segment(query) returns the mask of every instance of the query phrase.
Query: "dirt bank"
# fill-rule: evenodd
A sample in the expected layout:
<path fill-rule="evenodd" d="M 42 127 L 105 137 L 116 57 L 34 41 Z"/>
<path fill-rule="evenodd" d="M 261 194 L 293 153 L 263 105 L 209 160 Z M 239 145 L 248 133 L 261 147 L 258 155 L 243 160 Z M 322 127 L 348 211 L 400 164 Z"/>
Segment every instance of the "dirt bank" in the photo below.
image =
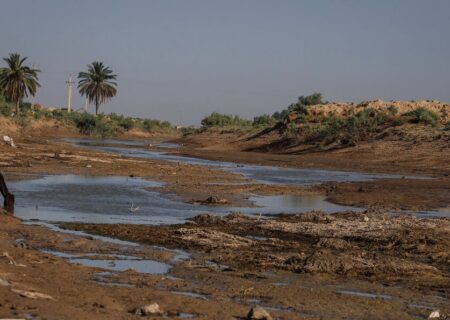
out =
<path fill-rule="evenodd" d="M 275 274 L 284 279 L 314 279 L 319 287 L 327 283 L 343 283 L 357 291 L 364 291 L 363 287 L 369 283 L 381 283 L 384 288 L 398 288 L 396 295 L 414 297 L 427 300 L 429 295 L 437 295 L 444 298 L 440 307 L 448 313 L 450 280 L 450 223 L 448 219 L 431 220 L 408 217 L 390 217 L 378 212 L 369 212 L 364 214 L 344 213 L 329 215 L 317 212 L 296 216 L 288 216 L 271 219 L 257 219 L 234 214 L 223 218 L 210 215 L 196 216 L 191 223 L 170 226 L 102 225 L 67 223 L 63 227 L 147 244 L 186 249 L 193 254 L 188 268 L 179 271 L 178 275 L 192 272 L 191 268 L 198 271 L 195 277 L 199 282 L 217 285 L 225 274 L 227 290 L 231 290 L 241 277 L 256 277 L 256 283 L 264 283 Z M 265 293 L 260 292 L 252 286 L 250 296 L 254 298 L 268 295 L 278 302 L 298 292 L 298 288 L 289 281 L 283 284 L 283 291 L 272 296 L 272 290 Z M 317 298 L 298 297 L 284 307 L 302 311 L 301 305 L 310 310 L 310 304 L 318 303 Z M 329 319 L 338 318 L 341 312 L 349 314 L 353 306 L 344 303 L 333 316 L 326 314 Z M 390 319 L 396 318 L 386 314 L 386 305 L 380 314 L 370 308 L 371 318 L 382 318 L 381 314 Z M 319 299 L 327 306 L 333 304 L 336 299 L 326 294 Z M 396 315 L 400 318 L 408 318 L 408 310 Z M 207 277 L 199 271 L 206 270 L 210 273 Z M 316 313 L 327 312 L 326 306 Z M 356 283 L 362 286 L 358 290 L 354 287 Z M 373 300 L 366 298 L 367 304 Z"/>
<path fill-rule="evenodd" d="M 440 309 L 442 313 L 449 313 L 448 251 L 449 235 L 448 221 L 417 221 L 411 218 L 394 218 L 366 215 L 370 220 L 366 221 L 365 216 L 342 214 L 331 216 L 313 214 L 302 217 L 281 217 L 270 221 L 249 219 L 239 216 L 225 218 L 197 217 L 194 223 L 169 227 L 117 226 L 69 224 L 64 226 L 100 234 L 109 234 L 119 238 L 137 240 L 143 243 L 189 248 L 191 257 L 181 262 L 171 262 L 172 254 L 153 246 L 129 247 L 125 245 L 106 244 L 91 237 L 53 232 L 41 227 L 24 225 L 15 219 L 0 214 L 0 249 L 3 254 L 0 260 L 0 316 L 9 318 L 64 319 L 138 319 L 142 317 L 129 313 L 137 307 L 157 302 L 170 320 L 190 314 L 197 319 L 244 319 L 251 305 L 258 304 L 263 306 L 275 317 L 281 319 L 345 319 L 352 318 L 395 319 L 426 318 L 431 309 Z M 142 274 L 132 270 L 118 273 L 103 274 L 101 269 L 71 264 L 68 260 L 51 255 L 48 250 L 67 252 L 94 259 L 93 255 L 133 255 L 140 258 L 153 259 L 173 265 L 169 275 Z M 387 232 L 379 231 L 382 226 Z"/>

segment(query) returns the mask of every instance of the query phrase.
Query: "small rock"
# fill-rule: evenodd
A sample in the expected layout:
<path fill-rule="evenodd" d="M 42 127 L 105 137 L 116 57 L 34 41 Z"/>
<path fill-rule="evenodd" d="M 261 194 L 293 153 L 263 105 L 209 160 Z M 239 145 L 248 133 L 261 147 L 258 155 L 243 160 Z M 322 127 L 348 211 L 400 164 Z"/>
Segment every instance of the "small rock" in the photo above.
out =
<path fill-rule="evenodd" d="M 87 165 L 86 168 L 92 168 L 92 165 Z"/>
<path fill-rule="evenodd" d="M 228 202 L 227 200 L 222 198 L 218 198 L 217 196 L 210 196 L 206 200 L 202 201 L 206 204 L 227 204 Z"/>
<path fill-rule="evenodd" d="M 167 316 L 172 317 L 178 317 L 180 314 L 181 313 L 176 310 L 170 310 L 167 312 Z"/>
<path fill-rule="evenodd" d="M 10 286 L 10 284 L 7 280 L 0 278 L 0 286 Z"/>
<path fill-rule="evenodd" d="M 431 312 L 431 313 L 428 317 L 427 319 L 439 319 L 440 317 L 440 312 L 436 310 L 436 311 Z"/>
<path fill-rule="evenodd" d="M 259 306 L 256 306 L 251 308 L 247 316 L 247 319 L 250 320 L 274 320 L 266 310 Z"/>
<path fill-rule="evenodd" d="M 16 147 L 16 145 L 14 143 L 13 138 L 10 137 L 5 135 L 4 137 L 3 135 L 3 140 L 6 144 L 11 146 L 12 147 Z"/>
<path fill-rule="evenodd" d="M 152 315 L 163 315 L 163 313 L 157 303 L 153 303 L 142 307 L 137 308 L 134 312 L 135 315 L 147 316 Z"/>
<path fill-rule="evenodd" d="M 16 289 L 12 289 L 13 292 L 17 293 L 21 296 L 26 298 L 35 299 L 39 299 L 56 300 L 51 296 L 43 293 L 28 291 Z"/>
<path fill-rule="evenodd" d="M 369 217 L 365 216 L 364 216 L 363 220 L 364 222 L 368 222 L 369 221 Z"/>

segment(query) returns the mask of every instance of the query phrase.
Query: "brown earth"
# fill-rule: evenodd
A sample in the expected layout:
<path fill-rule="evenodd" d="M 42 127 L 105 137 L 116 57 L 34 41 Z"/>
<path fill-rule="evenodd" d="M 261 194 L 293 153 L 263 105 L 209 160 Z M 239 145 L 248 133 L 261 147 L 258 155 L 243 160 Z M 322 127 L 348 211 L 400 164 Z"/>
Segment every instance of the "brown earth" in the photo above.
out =
<path fill-rule="evenodd" d="M 450 142 L 450 132 L 442 133 L 442 131 L 427 127 L 407 126 L 401 132 L 408 137 L 403 140 L 393 139 L 384 139 L 361 143 L 354 147 L 325 150 L 309 150 L 307 146 L 297 146 L 290 149 L 279 147 L 273 149 L 268 147 L 280 138 L 279 134 L 273 133 L 255 138 L 254 132 L 250 133 L 227 132 L 210 130 L 201 134 L 191 135 L 178 141 L 184 146 L 179 152 L 180 154 L 219 161 L 236 161 L 242 163 L 283 167 L 326 169 L 347 171 L 392 174 L 400 175 L 401 179 L 388 179 L 365 182 L 356 182 L 340 184 L 331 183 L 313 189 L 327 195 L 329 200 L 337 203 L 390 210 L 413 210 L 436 209 L 450 206 Z M 422 179 L 406 178 L 403 176 L 417 176 Z"/>
<path fill-rule="evenodd" d="M 414 110 L 420 107 L 425 108 L 434 112 L 438 115 L 440 121 L 444 123 L 450 120 L 450 104 L 436 100 L 403 101 L 394 101 L 373 100 L 369 101 L 365 101 L 357 104 L 356 103 L 340 102 L 333 102 L 326 104 L 321 104 L 308 107 L 308 116 L 319 121 L 322 117 L 324 118 L 332 114 L 337 116 L 346 117 L 354 114 L 366 108 L 371 108 L 375 110 L 384 110 L 392 106 L 396 108 L 398 114 L 403 114 Z"/>
<path fill-rule="evenodd" d="M 365 214 L 340 213 L 333 215 L 314 213 L 303 215 L 256 219 L 234 215 L 224 218 L 202 216 L 185 225 L 167 226 L 96 225 L 65 224 L 64 227 L 140 242 L 140 251 L 104 243 L 89 236 L 68 235 L 37 226 L 25 225 L 8 215 L 0 214 L 0 252 L 4 253 L 0 259 L 0 317 L 24 318 L 31 315 L 38 319 L 130 319 L 139 318 L 128 311 L 156 301 L 171 319 L 178 313 L 193 313 L 200 319 L 244 319 L 251 304 L 262 304 L 272 315 L 282 319 L 346 319 L 350 318 L 395 319 L 426 318 L 431 309 L 440 309 L 442 313 L 449 313 L 450 227 L 448 219 L 418 219 L 409 216 L 391 217 L 383 213 L 393 209 L 431 209 L 450 205 L 450 153 L 446 139 L 425 139 L 426 135 L 410 133 L 405 140 L 379 140 L 350 148 L 319 151 L 269 150 L 266 146 L 278 138 L 272 135 L 249 139 L 250 134 L 222 133 L 200 134 L 183 139 L 181 153 L 212 159 L 279 166 L 332 169 L 434 176 L 433 180 L 401 179 L 359 183 L 329 184 L 313 187 L 255 184 L 239 175 L 200 166 L 160 161 L 128 158 L 109 153 L 86 150 L 54 139 L 50 129 L 42 127 L 38 133 L 10 131 L 18 147 L 14 148 L 0 143 L 0 170 L 7 173 L 7 179 L 22 179 L 28 174 L 130 175 L 167 183 L 158 190 L 167 196 L 180 198 L 186 201 L 202 201 L 213 195 L 232 204 L 250 204 L 247 199 L 252 194 L 302 194 L 308 192 L 324 194 L 336 202 L 371 207 Z M 82 254 L 127 254 L 174 264 L 170 274 L 181 279 L 158 275 L 145 275 L 132 270 L 107 276 L 98 281 L 98 269 L 74 265 L 64 259 L 39 251 L 43 249 Z M 186 249 L 192 254 L 189 260 L 171 263 L 172 253 L 152 245 Z M 171 291 L 192 292 L 201 295 L 194 297 L 175 294 Z M 376 295 L 367 297 L 351 295 L 351 290 Z M 73 136 L 77 133 L 67 133 L 60 136 Z"/>
<path fill-rule="evenodd" d="M 430 312 L 427 308 L 440 309 L 441 314 L 449 313 L 448 221 L 420 220 L 409 217 L 391 218 L 378 214 L 355 215 L 341 214 L 327 216 L 315 213 L 306 216 L 282 217 L 271 220 L 257 220 L 235 215 L 224 218 L 205 216 L 196 217 L 195 223 L 167 227 L 65 224 L 66 227 L 137 241 L 150 245 L 137 248 L 100 242 L 88 236 L 83 237 L 54 232 L 42 227 L 25 225 L 7 215 L 0 216 L 0 249 L 3 254 L 0 258 L 0 316 L 18 318 L 33 317 L 41 319 L 139 319 L 129 311 L 156 301 L 169 319 L 176 319 L 178 314 L 188 313 L 196 315 L 196 319 L 244 319 L 251 305 L 258 304 L 266 308 L 272 316 L 282 319 L 343 319 L 350 318 L 395 319 L 426 318 Z M 85 256 L 89 254 L 103 255 L 124 254 L 170 262 L 171 253 L 152 246 L 154 244 L 188 248 L 192 256 L 187 260 L 176 263 L 170 273 L 171 277 L 138 273 L 132 270 L 110 275 L 98 274 L 104 270 L 75 265 L 40 250 L 62 251 Z M 259 240 L 249 239 L 248 235 L 264 237 Z M 358 292 L 369 296 L 357 296 Z"/>

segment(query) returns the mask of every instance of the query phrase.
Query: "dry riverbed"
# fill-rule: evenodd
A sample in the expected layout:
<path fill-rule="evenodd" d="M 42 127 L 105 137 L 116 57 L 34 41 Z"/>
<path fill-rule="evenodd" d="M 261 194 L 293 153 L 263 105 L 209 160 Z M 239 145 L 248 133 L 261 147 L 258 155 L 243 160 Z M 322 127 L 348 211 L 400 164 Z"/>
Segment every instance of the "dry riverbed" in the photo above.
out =
<path fill-rule="evenodd" d="M 0 318 L 55 319 L 138 319 L 135 308 L 157 302 L 167 318 L 226 319 L 245 319 L 251 305 L 261 305 L 276 319 L 425 319 L 431 311 L 439 309 L 442 314 L 450 314 L 450 219 L 420 219 L 410 216 L 392 216 L 387 213 L 392 210 L 432 209 L 448 205 L 450 198 L 446 166 L 441 173 L 433 169 L 434 180 L 416 180 L 402 179 L 352 183 L 331 183 L 313 187 L 256 183 L 237 174 L 209 167 L 167 161 L 132 158 L 75 147 L 67 143 L 29 138 L 17 139 L 18 148 L 0 145 L 1 170 L 7 173 L 7 179 L 23 179 L 32 175 L 61 174 L 133 176 L 164 182 L 164 186 L 156 188 L 162 195 L 197 204 L 212 196 L 226 200 L 228 205 L 252 206 L 248 196 L 256 194 L 321 194 L 338 203 L 370 207 L 369 211 L 360 213 L 342 212 L 330 215 L 318 212 L 290 216 L 286 215 L 251 217 L 235 214 L 224 217 L 201 215 L 183 224 L 165 226 L 119 225 L 68 223 L 59 225 L 65 230 L 51 230 L 42 226 L 27 225 L 8 215 L 0 214 Z M 95 235 L 134 242 L 118 243 L 101 241 Z M 237 154 L 235 161 L 251 162 Z M 142 265 L 153 266 L 153 270 L 141 269 Z M 84 231 L 89 234 L 72 233 L 68 230 Z M 173 249 L 185 250 L 189 255 L 178 252 Z"/>
<path fill-rule="evenodd" d="M 0 314 L 9 317 L 22 317 L 33 316 L 37 319 L 134 319 L 139 317 L 131 313 L 137 307 L 156 302 L 169 318 L 175 319 L 188 314 L 198 319 L 244 319 L 251 305 L 263 305 L 275 318 L 284 319 L 397 319 L 426 318 L 431 311 L 439 309 L 442 314 L 449 313 L 449 264 L 450 221 L 442 219 L 424 220 L 411 217 L 389 217 L 377 212 L 364 214 L 344 213 L 329 215 L 318 213 L 270 219 L 251 218 L 235 214 L 223 218 L 202 214 L 184 225 L 160 226 L 65 224 L 61 227 L 141 243 L 138 247 L 125 243 L 112 243 L 101 241 L 92 236 L 54 232 L 39 226 L 24 225 L 11 217 L 2 214 L 0 274 L 2 280 Z M 138 272 L 131 265 L 128 271 L 105 273 L 104 269 L 75 265 L 81 261 L 54 256 L 59 252 L 94 261 L 111 260 L 106 269 L 115 267 L 117 255 L 165 263 L 171 267 L 169 273 L 154 274 Z M 160 247 L 182 248 L 189 252 L 188 256 L 171 251 Z"/>

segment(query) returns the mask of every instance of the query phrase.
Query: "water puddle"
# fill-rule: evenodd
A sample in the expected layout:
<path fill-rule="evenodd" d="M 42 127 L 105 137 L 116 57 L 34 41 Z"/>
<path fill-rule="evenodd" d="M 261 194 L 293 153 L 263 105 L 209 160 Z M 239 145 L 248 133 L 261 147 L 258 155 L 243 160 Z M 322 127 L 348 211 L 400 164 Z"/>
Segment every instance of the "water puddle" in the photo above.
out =
<path fill-rule="evenodd" d="M 337 205 L 327 201 L 325 196 L 319 195 L 277 195 L 275 196 L 256 196 L 248 198 L 258 207 L 261 207 L 260 213 L 293 213 L 306 212 L 315 210 L 319 210 L 324 212 L 331 213 L 350 210 L 355 211 L 362 211 L 365 209 L 348 206 Z"/>
<path fill-rule="evenodd" d="M 17 214 L 20 218 L 30 221 L 34 220 L 56 222 L 112 223 L 143 224 L 169 224 L 184 223 L 187 219 L 206 211 L 212 212 L 223 215 L 236 211 L 249 215 L 287 213 L 298 213 L 313 210 L 322 210 L 330 213 L 347 210 L 359 210 L 358 208 L 335 205 L 326 201 L 324 196 L 312 195 L 254 196 L 249 199 L 258 207 L 223 207 L 200 205 L 186 203 L 165 197 L 159 193 L 147 190 L 148 187 L 163 186 L 159 183 L 138 178 L 122 177 L 108 177 L 65 175 L 44 176 L 36 179 L 15 181 L 10 184 L 10 188 L 16 196 Z"/>
<path fill-rule="evenodd" d="M 450 218 L 450 207 L 445 207 L 447 208 L 442 208 L 435 210 L 431 210 L 427 211 L 423 210 L 417 211 L 404 210 L 398 211 L 393 211 L 386 213 L 392 216 L 409 215 L 415 216 L 419 218 Z"/>
<path fill-rule="evenodd" d="M 123 249 L 131 249 L 127 247 L 132 247 L 132 249 L 136 249 L 140 244 L 132 242 L 109 237 L 102 236 L 91 234 L 81 231 L 71 230 L 67 229 L 63 229 L 54 224 L 48 223 L 48 222 L 31 219 L 31 220 L 24 222 L 24 224 L 33 225 L 37 225 L 45 227 L 53 231 L 71 235 L 79 236 L 92 239 L 98 240 L 104 242 L 123 246 Z"/>
<path fill-rule="evenodd" d="M 375 299 L 380 299 L 391 300 L 395 298 L 393 297 L 388 295 L 371 293 L 364 292 L 360 291 L 346 290 L 338 290 L 337 293 L 344 295 L 348 295 L 366 298 Z"/>
<path fill-rule="evenodd" d="M 32 180 L 15 181 L 10 184 L 10 188 L 16 197 L 17 215 L 24 220 L 38 219 L 42 221 L 63 222 L 79 221 L 89 223 L 118 223 L 141 224 L 166 224 L 183 223 L 185 219 L 196 215 L 201 212 L 198 207 L 161 196 L 159 193 L 144 189 L 150 187 L 162 186 L 162 184 L 137 178 L 121 177 L 105 177 L 66 175 L 55 175 Z"/>
<path fill-rule="evenodd" d="M 209 300 L 208 295 L 199 293 L 192 292 L 186 291 L 170 291 L 172 294 L 186 296 L 191 297 L 197 299 L 205 300 Z"/>
<path fill-rule="evenodd" d="M 429 179 L 429 177 L 417 176 L 407 176 L 388 174 L 372 174 L 331 170 L 284 168 L 268 166 L 249 165 L 231 162 L 215 161 L 155 151 L 120 147 L 120 143 L 116 143 L 118 146 L 101 146 L 98 141 L 87 139 L 65 139 L 65 141 L 84 146 L 96 150 L 107 151 L 130 157 L 168 161 L 180 162 L 197 165 L 212 166 L 231 171 L 252 179 L 260 183 L 279 184 L 312 185 L 327 182 L 348 182 L 369 181 L 379 179 L 405 178 L 424 179 Z"/>
<path fill-rule="evenodd" d="M 251 235 L 247 235 L 246 238 L 253 240 L 260 241 L 264 241 L 268 240 L 268 238 L 260 236 Z"/>
<path fill-rule="evenodd" d="M 54 255 L 65 259 L 72 263 L 90 267 L 99 268 L 116 272 L 121 272 L 129 270 L 135 270 L 136 272 L 148 274 L 167 274 L 172 267 L 164 263 L 153 260 L 143 259 L 132 256 L 120 255 L 113 254 L 108 255 L 92 253 L 86 254 L 72 254 L 53 251 L 43 250 L 44 253 Z"/>
<path fill-rule="evenodd" d="M 432 311 L 436 309 L 436 308 L 432 306 L 429 306 L 418 304 L 411 303 L 407 305 L 409 307 L 407 308 L 412 308 L 426 310 Z"/>

